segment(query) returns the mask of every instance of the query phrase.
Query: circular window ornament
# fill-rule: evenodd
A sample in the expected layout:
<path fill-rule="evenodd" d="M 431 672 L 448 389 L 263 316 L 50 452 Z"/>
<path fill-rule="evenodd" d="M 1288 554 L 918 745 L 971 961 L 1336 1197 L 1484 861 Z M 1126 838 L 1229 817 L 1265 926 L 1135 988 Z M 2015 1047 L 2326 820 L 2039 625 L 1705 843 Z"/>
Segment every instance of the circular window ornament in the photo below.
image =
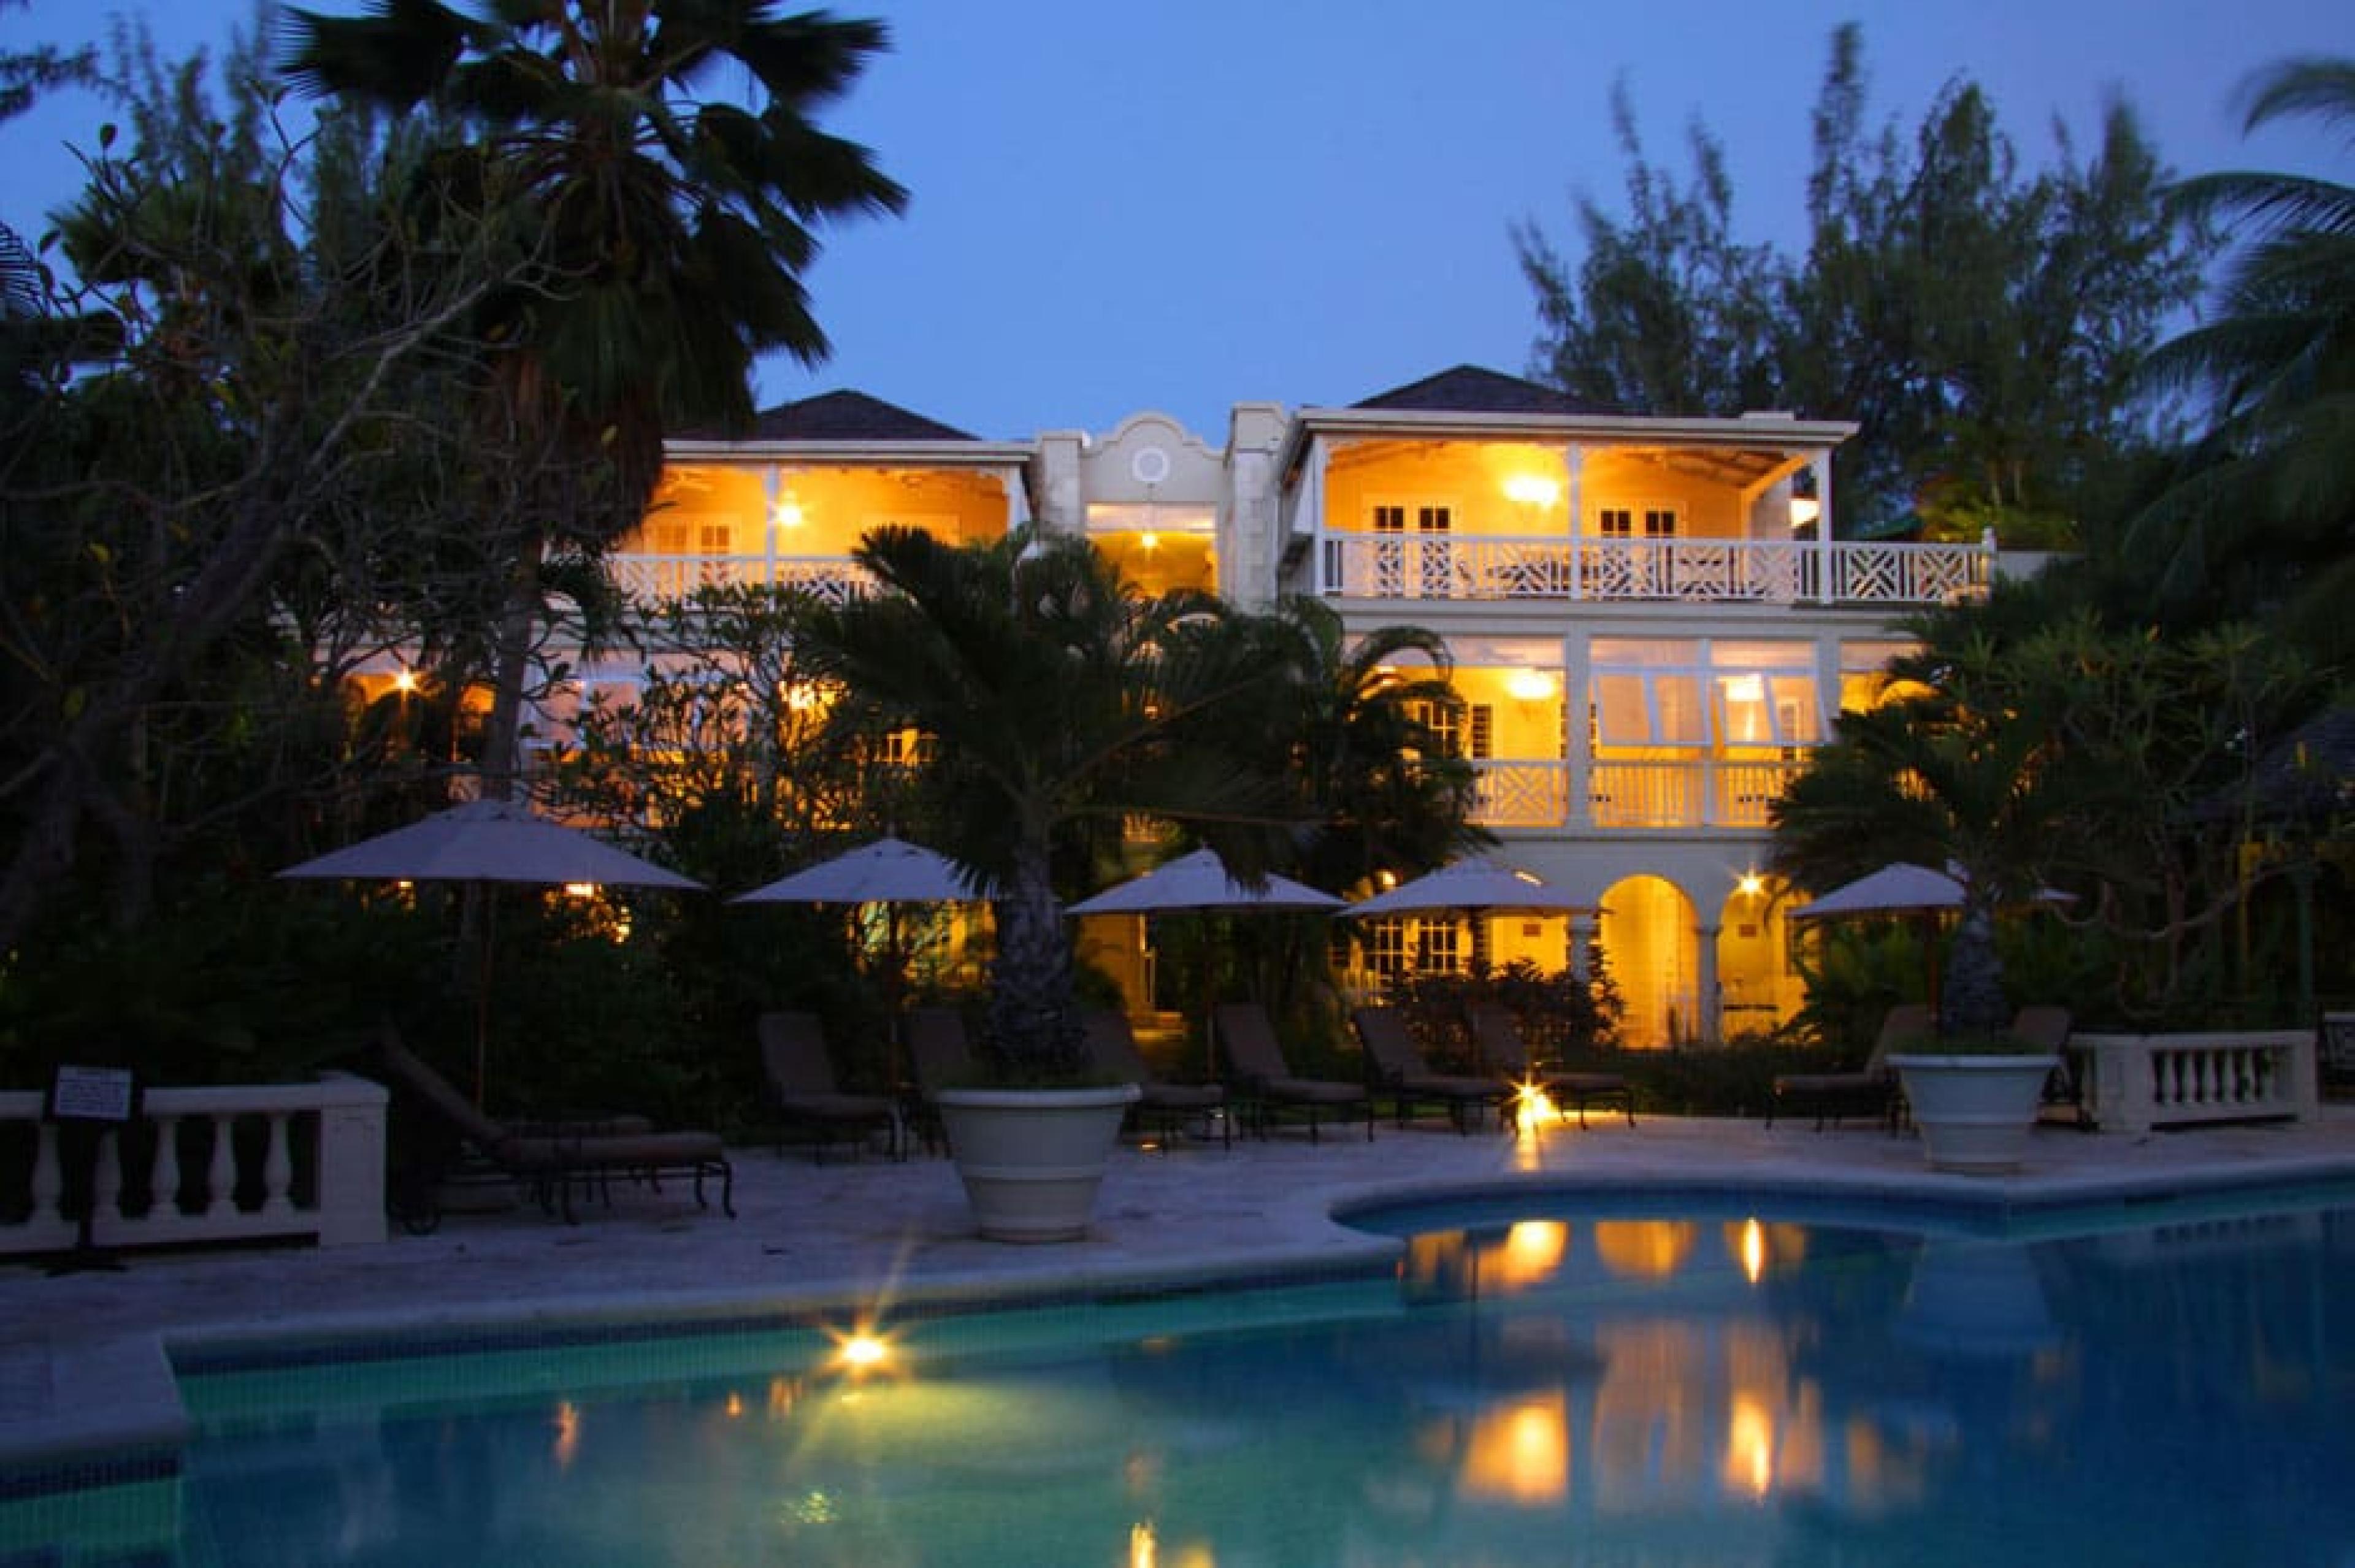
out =
<path fill-rule="evenodd" d="M 1131 464 L 1132 476 L 1138 482 L 1148 485 L 1160 484 L 1167 478 L 1171 470 L 1171 460 L 1167 451 L 1157 446 L 1147 446 L 1134 453 Z"/>

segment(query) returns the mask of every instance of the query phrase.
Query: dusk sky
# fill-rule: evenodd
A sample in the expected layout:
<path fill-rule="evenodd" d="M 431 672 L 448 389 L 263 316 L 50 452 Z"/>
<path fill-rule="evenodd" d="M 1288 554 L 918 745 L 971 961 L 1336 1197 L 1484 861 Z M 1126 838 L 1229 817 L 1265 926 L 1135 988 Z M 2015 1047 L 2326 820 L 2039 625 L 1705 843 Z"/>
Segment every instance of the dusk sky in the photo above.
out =
<path fill-rule="evenodd" d="M 2091 146 L 2105 100 L 2123 95 L 2178 172 L 2254 166 L 2348 176 L 2348 145 L 2309 130 L 2243 136 L 2233 92 L 2251 70 L 2292 54 L 2355 54 L 2355 23 L 2341 5 L 2297 0 L 1930 0 L 1883 5 L 1810 0 L 1638 0 L 1616 8 L 1561 0 L 1112 3 L 1067 0 L 897 0 L 839 10 L 886 18 L 895 45 L 824 123 L 868 145 L 913 197 L 907 215 L 836 229 L 808 281 L 835 355 L 814 371 L 783 360 L 762 368 L 762 404 L 852 387 L 989 439 L 1071 428 L 1103 433 L 1131 413 L 1157 409 L 1217 445 L 1235 401 L 1340 406 L 1460 362 L 1525 373 L 1538 326 L 1508 230 L 1528 219 L 1567 249 L 1577 191 L 1618 208 L 1625 166 L 1609 123 L 1611 85 L 1625 79 L 1653 160 L 1685 173 L 1685 128 L 1698 117 L 1728 145 L 1742 239 L 1799 244 L 1811 106 L 1838 22 L 1862 21 L 1873 120 L 1915 124 L 1943 83 L 1961 74 L 1982 83 L 2026 162 L 2052 157 L 2056 118 Z M 102 109 L 86 94 L 62 94 L 0 131 L 7 168 L 0 218 L 30 236 L 79 183 L 66 144 L 92 146 Z M 0 48 L 104 37 L 109 15 L 144 15 L 170 53 L 224 39 L 250 9 L 221 0 L 165 0 L 109 11 L 84 0 L 37 0 L 0 13 Z"/>

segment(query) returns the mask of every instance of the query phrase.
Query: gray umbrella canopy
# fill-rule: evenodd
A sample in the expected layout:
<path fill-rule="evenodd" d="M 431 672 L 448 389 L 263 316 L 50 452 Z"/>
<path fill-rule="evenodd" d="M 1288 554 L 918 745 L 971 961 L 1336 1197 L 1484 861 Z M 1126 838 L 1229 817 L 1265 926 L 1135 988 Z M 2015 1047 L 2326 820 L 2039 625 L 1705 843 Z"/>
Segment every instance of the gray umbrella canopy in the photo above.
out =
<path fill-rule="evenodd" d="M 1933 913 L 1961 909 L 1965 891 L 1959 879 L 1946 872 L 1908 862 L 1890 865 L 1846 884 L 1789 912 L 1789 920 L 1807 920 L 1866 914 Z M 2050 888 L 2038 890 L 2028 901 L 2032 904 L 2046 905 L 2072 902 L 2073 895 Z"/>
<path fill-rule="evenodd" d="M 283 869 L 276 875 L 290 879 L 476 882 L 559 886 L 575 883 L 699 891 L 702 884 L 541 816 L 517 802 L 483 800 L 451 807 L 415 823 Z"/>
<path fill-rule="evenodd" d="M 1562 913 L 1581 907 L 1568 895 L 1526 869 L 1476 856 L 1458 860 L 1351 905 L 1348 912 L 1352 917 L 1378 917 L 1405 914 L 1442 912 L 1475 913 L 1503 912 Z"/>
<path fill-rule="evenodd" d="M 732 903 L 782 902 L 823 903 L 938 903 L 985 901 L 990 894 L 962 866 L 932 849 L 887 836 L 733 898 Z"/>
<path fill-rule="evenodd" d="M 958 863 L 928 848 L 887 836 L 739 895 L 730 901 L 734 904 L 777 903 L 885 907 L 882 951 L 876 976 L 886 1018 L 885 1072 L 891 1083 L 901 1081 L 896 1036 L 911 958 L 900 912 L 902 905 L 933 906 L 986 901 L 992 891 Z"/>
<path fill-rule="evenodd" d="M 1075 915 L 1138 914 L 1236 910 L 1337 910 L 1347 907 L 1344 900 L 1286 879 L 1271 875 L 1256 889 L 1235 879 L 1213 852 L 1203 848 L 1188 854 L 1070 906 L 1068 912 Z"/>
<path fill-rule="evenodd" d="M 523 804 L 499 799 L 469 802 L 277 872 L 283 879 L 472 883 L 559 887 L 579 884 L 701 891 L 702 884 L 538 815 Z M 475 1103 L 483 1104 L 486 1077 L 487 998 L 491 968 L 493 901 L 485 898 L 476 981 Z"/>

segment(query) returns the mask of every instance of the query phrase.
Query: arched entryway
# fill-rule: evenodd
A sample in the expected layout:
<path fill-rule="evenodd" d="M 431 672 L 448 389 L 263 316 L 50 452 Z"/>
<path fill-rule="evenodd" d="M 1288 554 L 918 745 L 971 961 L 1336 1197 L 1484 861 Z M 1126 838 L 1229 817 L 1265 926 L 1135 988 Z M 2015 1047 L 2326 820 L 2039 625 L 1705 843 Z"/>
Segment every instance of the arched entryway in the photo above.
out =
<path fill-rule="evenodd" d="M 1720 993 L 1718 1036 L 1728 1041 L 1768 1031 L 1796 1013 L 1804 1001 L 1804 986 L 1788 961 L 1789 944 L 1780 883 L 1763 876 L 1744 875 L 1721 904 L 1718 923 L 1717 965 Z"/>
<path fill-rule="evenodd" d="M 1693 906 L 1682 891 L 1665 879 L 1641 874 L 1616 882 L 1605 892 L 1596 931 L 1610 975 L 1626 1008 L 1622 1028 L 1623 1043 L 1636 1049 L 1658 1049 L 1695 1037 L 1700 1030 L 1697 977 L 1699 965 Z"/>

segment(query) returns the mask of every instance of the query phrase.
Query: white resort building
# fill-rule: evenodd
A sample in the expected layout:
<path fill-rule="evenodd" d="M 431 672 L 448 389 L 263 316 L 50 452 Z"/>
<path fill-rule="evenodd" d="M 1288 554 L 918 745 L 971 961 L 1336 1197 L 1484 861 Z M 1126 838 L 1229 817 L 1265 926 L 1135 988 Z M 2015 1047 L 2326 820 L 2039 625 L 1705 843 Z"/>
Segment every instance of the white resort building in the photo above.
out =
<path fill-rule="evenodd" d="M 1770 803 L 1841 707 L 1875 700 L 1904 614 L 1982 590 L 2000 567 L 1993 547 L 1839 539 L 1829 458 L 1856 427 L 1765 411 L 1726 420 L 1592 414 L 1554 389 L 1464 366 L 1338 409 L 1238 403 L 1217 443 L 1148 411 L 1103 432 L 1050 432 L 1024 441 L 984 441 L 854 391 L 832 392 L 769 411 L 745 440 L 674 440 L 656 509 L 613 563 L 620 585 L 643 603 L 711 582 L 793 583 L 832 595 L 860 591 L 853 547 L 879 524 L 913 524 L 952 539 L 987 539 L 1028 522 L 1094 539 L 1144 587 L 1204 586 L 1249 607 L 1291 593 L 1323 598 L 1354 632 L 1407 621 L 1446 638 L 1464 709 L 1454 743 L 1479 772 L 1477 820 L 1501 840 L 1500 856 L 1570 892 L 1583 912 L 1570 918 L 1497 917 L 1476 937 L 1497 963 L 1525 956 L 1550 970 L 1575 965 L 1596 941 L 1627 1006 L 1627 1044 L 1723 1039 L 1785 1018 L 1800 1000 L 1774 886 L 1761 875 Z M 1399 923 L 1378 933 L 1376 965 L 1458 960 L 1456 923 Z M 636 677 L 620 665 L 579 670 L 580 693 Z M 1142 942 L 1125 933 L 1090 942 L 1091 956 Z"/>

